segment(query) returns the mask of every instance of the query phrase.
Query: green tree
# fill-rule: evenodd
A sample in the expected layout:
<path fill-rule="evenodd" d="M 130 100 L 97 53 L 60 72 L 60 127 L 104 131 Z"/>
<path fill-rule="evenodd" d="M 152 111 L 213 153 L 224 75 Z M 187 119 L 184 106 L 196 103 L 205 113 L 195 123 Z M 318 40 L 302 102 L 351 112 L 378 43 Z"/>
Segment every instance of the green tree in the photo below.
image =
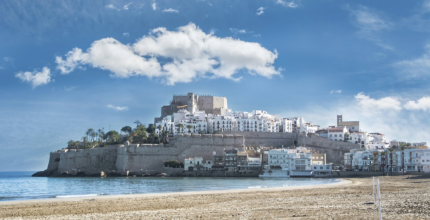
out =
<path fill-rule="evenodd" d="M 136 129 L 140 124 L 141 126 L 141 122 L 138 120 L 137 119 L 134 123 L 136 124 Z"/>
<path fill-rule="evenodd" d="M 97 136 L 97 133 L 94 131 L 92 131 L 90 135 L 92 139 L 92 141 L 95 141 Z"/>
<path fill-rule="evenodd" d="M 125 126 L 121 128 L 121 132 L 128 133 L 126 134 L 131 134 L 132 132 L 132 128 L 129 126 Z"/>
<path fill-rule="evenodd" d="M 155 125 L 153 124 L 149 124 L 147 129 L 146 129 L 148 133 L 156 132 L 155 131 Z"/>
<path fill-rule="evenodd" d="M 117 131 L 113 130 L 110 131 L 105 134 L 104 140 L 105 139 L 106 139 L 110 142 L 117 142 L 119 138 L 119 135 Z"/>
<path fill-rule="evenodd" d="M 344 136 L 344 142 L 348 142 L 349 138 L 350 134 L 349 136 L 349 133 L 345 133 Z"/>
<path fill-rule="evenodd" d="M 147 134 L 146 127 L 144 125 L 140 124 L 140 126 L 139 124 L 135 130 L 133 131 L 131 136 L 133 137 L 132 139 L 132 143 L 145 143 L 148 137 L 148 132 Z"/>
<path fill-rule="evenodd" d="M 180 123 L 177 125 L 179 127 L 179 131 L 177 132 L 182 133 L 183 131 L 182 130 L 184 125 Z"/>
<path fill-rule="evenodd" d="M 68 143 L 68 147 L 69 149 L 73 148 L 74 144 L 74 141 L 72 140 L 71 139 Z"/>
<path fill-rule="evenodd" d="M 88 129 L 86 133 L 87 139 L 88 140 L 90 136 L 90 134 L 95 130 L 91 128 L 89 129 Z"/>
<path fill-rule="evenodd" d="M 87 142 L 88 138 L 84 136 L 83 138 L 82 136 L 82 139 L 84 144 L 83 148 L 86 148 L 87 146 Z"/>
<path fill-rule="evenodd" d="M 193 127 L 190 125 L 185 126 L 188 128 L 188 132 L 191 133 L 191 130 L 189 130 Z"/>
<path fill-rule="evenodd" d="M 162 127 L 163 126 L 159 125 L 157 127 L 160 132 L 161 132 Z"/>

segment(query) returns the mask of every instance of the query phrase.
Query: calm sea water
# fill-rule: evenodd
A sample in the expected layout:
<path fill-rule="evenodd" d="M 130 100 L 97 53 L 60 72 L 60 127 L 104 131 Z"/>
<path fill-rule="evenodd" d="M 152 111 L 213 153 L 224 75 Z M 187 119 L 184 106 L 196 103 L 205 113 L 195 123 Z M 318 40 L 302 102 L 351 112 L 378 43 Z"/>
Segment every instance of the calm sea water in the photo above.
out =
<path fill-rule="evenodd" d="M 56 198 L 63 198 L 110 195 L 127 194 L 136 194 L 193 191 L 220 190 L 236 189 L 257 188 L 281 187 L 326 184 L 340 181 L 336 179 L 296 178 L 217 178 L 204 177 L 202 178 L 182 177 L 161 178 L 153 177 L 138 178 L 126 177 L 91 178 L 89 177 L 64 178 L 30 177 L 35 172 L 0 172 L 0 201 L 21 200 Z"/>

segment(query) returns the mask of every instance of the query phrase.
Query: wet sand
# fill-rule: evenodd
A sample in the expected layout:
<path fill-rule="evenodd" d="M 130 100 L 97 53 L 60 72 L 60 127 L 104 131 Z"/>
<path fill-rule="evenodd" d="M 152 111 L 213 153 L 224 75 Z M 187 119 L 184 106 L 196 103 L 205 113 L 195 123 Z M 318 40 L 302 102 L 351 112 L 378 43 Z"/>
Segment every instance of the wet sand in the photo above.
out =
<path fill-rule="evenodd" d="M 0 218 L 5 219 L 141 219 L 378 219 L 378 206 L 364 203 L 373 202 L 372 191 L 372 178 L 353 178 L 345 179 L 340 183 L 312 186 L 233 190 L 194 192 L 130 195 L 40 200 L 16 201 L 0 202 Z M 392 177 L 380 177 L 383 219 L 430 219 L 430 179 L 414 176 L 410 179 L 406 179 L 407 176 L 396 176 Z"/>

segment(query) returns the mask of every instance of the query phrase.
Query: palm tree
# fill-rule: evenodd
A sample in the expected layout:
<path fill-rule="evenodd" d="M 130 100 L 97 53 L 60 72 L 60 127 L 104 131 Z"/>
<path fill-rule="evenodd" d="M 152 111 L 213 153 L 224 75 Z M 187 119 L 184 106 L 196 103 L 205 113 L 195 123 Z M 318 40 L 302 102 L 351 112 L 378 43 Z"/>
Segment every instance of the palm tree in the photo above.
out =
<path fill-rule="evenodd" d="M 134 123 L 136 124 L 136 128 L 142 123 L 138 120 L 137 119 Z"/>
<path fill-rule="evenodd" d="M 158 131 L 161 132 L 162 127 L 163 126 L 159 125 L 156 127 L 160 130 Z M 161 134 L 161 133 L 160 132 L 160 134 Z"/>
<path fill-rule="evenodd" d="M 391 177 L 392 175 L 392 171 L 393 169 L 392 164 L 393 160 L 392 162 L 393 156 L 393 150 L 396 148 L 392 147 L 388 149 L 390 152 L 390 163 Z"/>
<path fill-rule="evenodd" d="M 87 137 L 88 140 L 90 135 L 93 131 L 94 131 L 91 127 L 90 129 L 88 129 L 86 133 Z"/>
<path fill-rule="evenodd" d="M 179 131 L 181 131 L 183 127 L 183 124 L 179 123 L 178 126 L 180 128 Z"/>
<path fill-rule="evenodd" d="M 102 138 L 103 136 L 102 132 L 103 133 L 102 129 L 98 129 L 97 133 L 99 142 Z"/>
<path fill-rule="evenodd" d="M 72 141 L 71 139 L 68 143 L 68 147 L 69 149 L 73 147 L 74 143 L 73 139 Z"/>
<path fill-rule="evenodd" d="M 185 126 L 188 128 L 188 132 L 191 133 L 191 130 L 190 129 L 194 126 L 189 125 Z"/>
<path fill-rule="evenodd" d="M 97 133 L 94 131 L 92 131 L 90 135 L 91 135 L 92 139 L 93 142 L 97 136 Z"/>
<path fill-rule="evenodd" d="M 87 137 L 83 136 L 85 137 L 82 137 L 83 143 L 84 143 L 84 147 L 82 148 L 86 148 Z"/>

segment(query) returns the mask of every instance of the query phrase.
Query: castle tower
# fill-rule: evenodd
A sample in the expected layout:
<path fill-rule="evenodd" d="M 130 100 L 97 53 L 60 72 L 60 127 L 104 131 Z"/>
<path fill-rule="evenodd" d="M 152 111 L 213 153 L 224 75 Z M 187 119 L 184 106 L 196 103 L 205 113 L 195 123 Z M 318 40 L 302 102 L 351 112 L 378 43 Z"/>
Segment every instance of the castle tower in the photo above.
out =
<path fill-rule="evenodd" d="M 337 115 L 337 127 L 339 127 L 339 122 L 343 122 L 343 120 L 342 115 Z"/>

